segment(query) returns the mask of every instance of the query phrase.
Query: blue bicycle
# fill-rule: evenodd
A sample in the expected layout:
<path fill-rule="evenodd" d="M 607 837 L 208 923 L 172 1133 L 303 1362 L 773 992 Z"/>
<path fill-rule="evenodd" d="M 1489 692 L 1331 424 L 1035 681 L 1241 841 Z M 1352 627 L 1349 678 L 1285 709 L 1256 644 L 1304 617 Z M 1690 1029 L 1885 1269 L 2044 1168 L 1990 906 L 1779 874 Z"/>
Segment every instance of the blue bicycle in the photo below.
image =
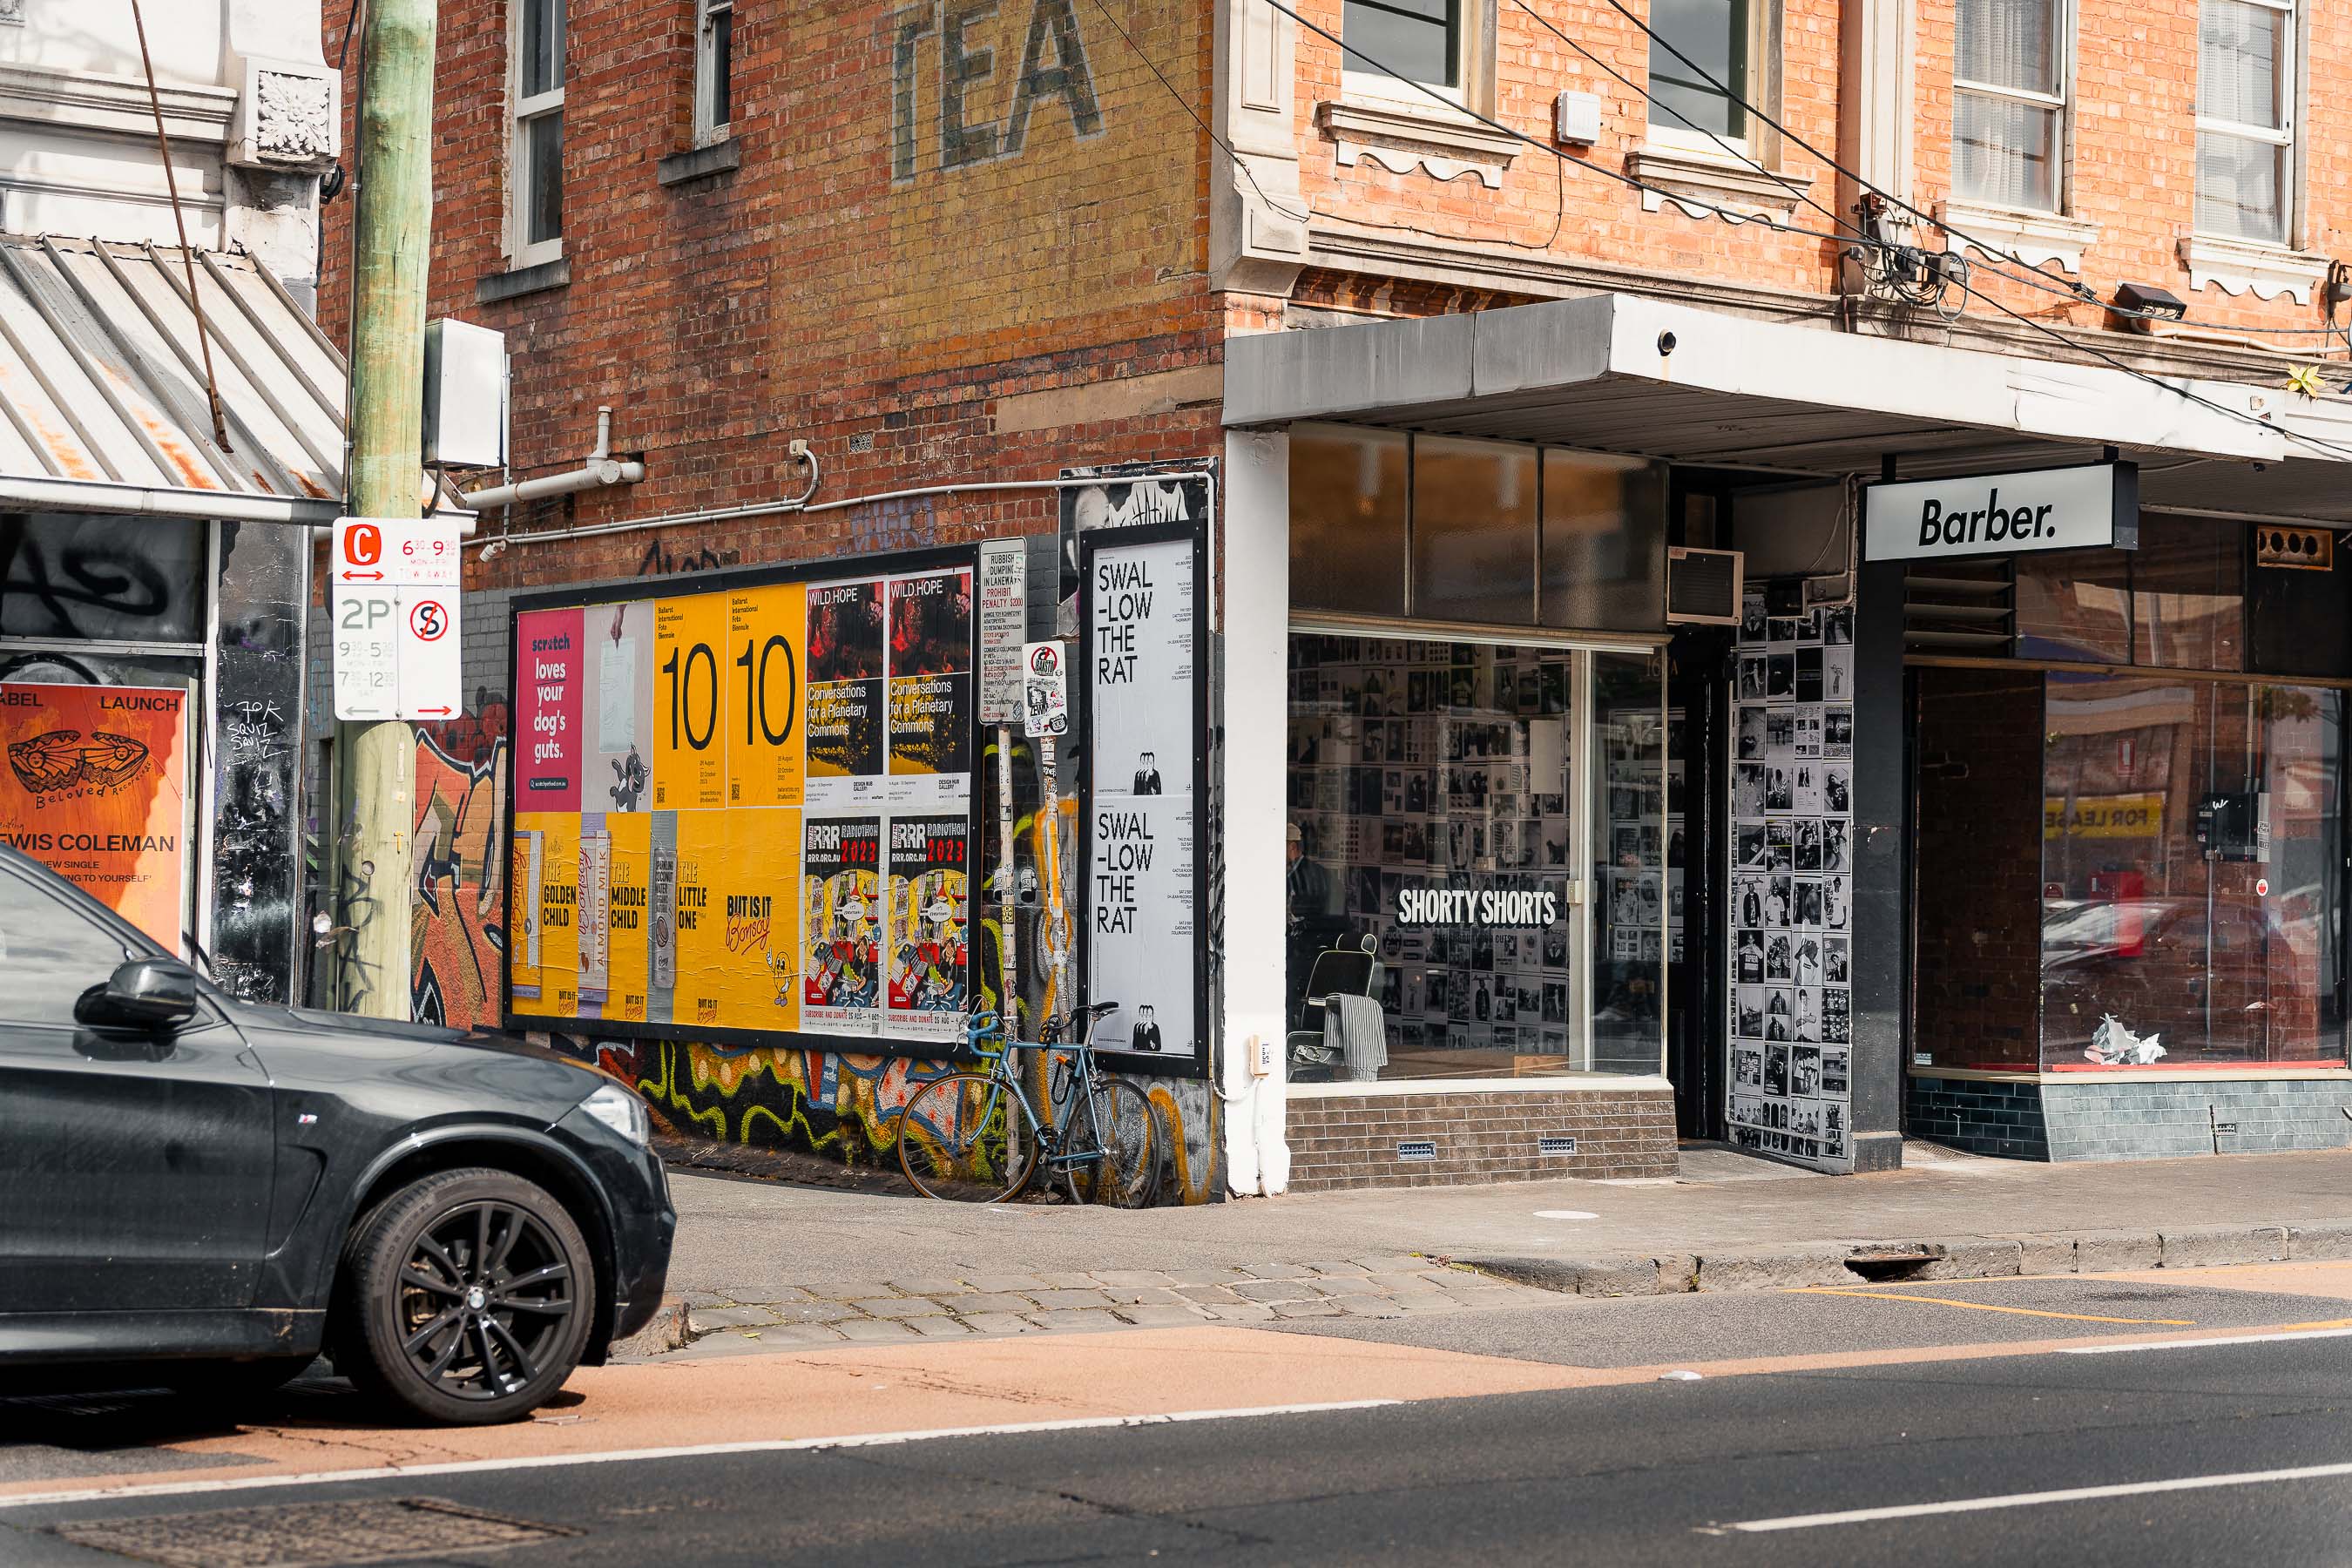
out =
<path fill-rule="evenodd" d="M 1106 1075 L 1097 1065 L 1091 1034 L 1118 1005 L 1100 1002 L 1047 1022 L 1037 1042 L 1008 1039 L 995 1013 L 975 1015 L 968 1026 L 970 1046 L 987 1066 L 944 1074 L 918 1088 L 899 1114 L 898 1143 L 900 1166 L 917 1191 L 935 1199 L 977 1203 L 1001 1203 L 1021 1196 L 1041 1167 L 1066 1183 L 1072 1199 L 1134 1208 L 1150 1201 L 1157 1179 L 1160 1146 L 1157 1120 L 1148 1099 L 1132 1082 Z M 1019 1053 L 1037 1052 L 1047 1115 L 1041 1117 L 1031 1095 L 1039 1083 L 1016 1066 Z"/>

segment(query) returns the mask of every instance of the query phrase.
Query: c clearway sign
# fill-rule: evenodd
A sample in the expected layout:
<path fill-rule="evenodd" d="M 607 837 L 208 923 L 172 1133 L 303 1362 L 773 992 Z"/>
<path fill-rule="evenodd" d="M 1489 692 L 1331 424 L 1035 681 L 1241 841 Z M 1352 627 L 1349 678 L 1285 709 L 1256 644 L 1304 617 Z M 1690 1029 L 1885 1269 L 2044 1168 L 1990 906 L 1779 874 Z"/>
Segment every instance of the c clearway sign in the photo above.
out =
<path fill-rule="evenodd" d="M 335 647 L 333 667 L 336 718 L 350 721 L 453 717 L 462 707 L 458 627 L 458 538 L 455 524 L 436 521 L 343 518 L 335 524 L 331 579 L 331 615 Z"/>
<path fill-rule="evenodd" d="M 2137 468 L 2126 462 L 1873 485 L 1865 489 L 1865 560 L 1879 561 L 1944 558 L 2051 550 L 2111 546 L 2137 525 Z"/>

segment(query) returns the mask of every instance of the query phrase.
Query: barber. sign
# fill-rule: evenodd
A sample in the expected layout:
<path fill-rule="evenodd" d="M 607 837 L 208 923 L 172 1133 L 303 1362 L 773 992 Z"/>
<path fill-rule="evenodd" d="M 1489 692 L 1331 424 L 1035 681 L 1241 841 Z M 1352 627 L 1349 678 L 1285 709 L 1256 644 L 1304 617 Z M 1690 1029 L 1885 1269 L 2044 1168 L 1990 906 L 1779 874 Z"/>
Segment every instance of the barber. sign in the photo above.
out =
<path fill-rule="evenodd" d="M 1872 485 L 1865 489 L 1865 559 L 1871 561 L 1927 559 L 2108 546 L 2132 542 L 2137 514 L 2137 468 L 2127 463 L 2104 463 L 2076 467 Z"/>

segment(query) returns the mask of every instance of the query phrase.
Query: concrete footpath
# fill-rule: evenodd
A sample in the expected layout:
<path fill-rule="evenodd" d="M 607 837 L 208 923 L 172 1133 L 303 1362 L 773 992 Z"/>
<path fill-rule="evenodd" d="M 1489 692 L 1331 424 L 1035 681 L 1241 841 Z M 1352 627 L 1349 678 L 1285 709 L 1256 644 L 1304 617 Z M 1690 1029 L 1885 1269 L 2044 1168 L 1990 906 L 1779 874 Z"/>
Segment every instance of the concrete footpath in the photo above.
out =
<path fill-rule="evenodd" d="M 624 1351 L 625 1356 L 748 1353 L 802 1345 L 1313 1318 L 1393 1317 L 1595 1297 L 2062 1274 L 2352 1256 L 2352 1151 L 2057 1166 L 1973 1158 L 1915 1142 L 1901 1172 L 1823 1177 L 1716 1147 L 1685 1148 L 1679 1178 L 1641 1182 L 1564 1182 L 1331 1194 L 1139 1212 L 1036 1204 L 991 1207 L 933 1203 L 899 1190 L 844 1191 L 680 1173 L 673 1178 L 682 1223 L 670 1283 L 679 1307 Z"/>

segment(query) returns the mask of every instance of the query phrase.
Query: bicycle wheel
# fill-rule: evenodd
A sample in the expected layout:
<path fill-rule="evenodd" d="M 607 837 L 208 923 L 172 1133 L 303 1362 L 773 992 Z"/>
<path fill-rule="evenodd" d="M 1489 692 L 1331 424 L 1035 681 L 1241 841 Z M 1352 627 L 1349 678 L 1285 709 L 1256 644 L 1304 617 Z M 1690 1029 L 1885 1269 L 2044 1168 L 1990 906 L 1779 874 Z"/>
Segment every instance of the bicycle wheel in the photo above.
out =
<path fill-rule="evenodd" d="M 1105 1153 L 1092 1169 L 1092 1198 L 1099 1204 L 1129 1208 L 1147 1205 L 1157 1193 L 1160 1144 L 1157 1117 L 1146 1095 L 1131 1082 L 1109 1078 L 1100 1082 L 1093 1098 L 1095 1130 Z"/>
<path fill-rule="evenodd" d="M 898 1144 L 900 1168 L 918 1191 L 933 1199 L 984 1204 L 1011 1200 L 1025 1189 L 1037 1163 L 1041 1144 L 1036 1120 L 1024 1100 L 991 1074 L 969 1071 L 948 1074 L 925 1084 L 909 1098 L 899 1117 Z"/>

